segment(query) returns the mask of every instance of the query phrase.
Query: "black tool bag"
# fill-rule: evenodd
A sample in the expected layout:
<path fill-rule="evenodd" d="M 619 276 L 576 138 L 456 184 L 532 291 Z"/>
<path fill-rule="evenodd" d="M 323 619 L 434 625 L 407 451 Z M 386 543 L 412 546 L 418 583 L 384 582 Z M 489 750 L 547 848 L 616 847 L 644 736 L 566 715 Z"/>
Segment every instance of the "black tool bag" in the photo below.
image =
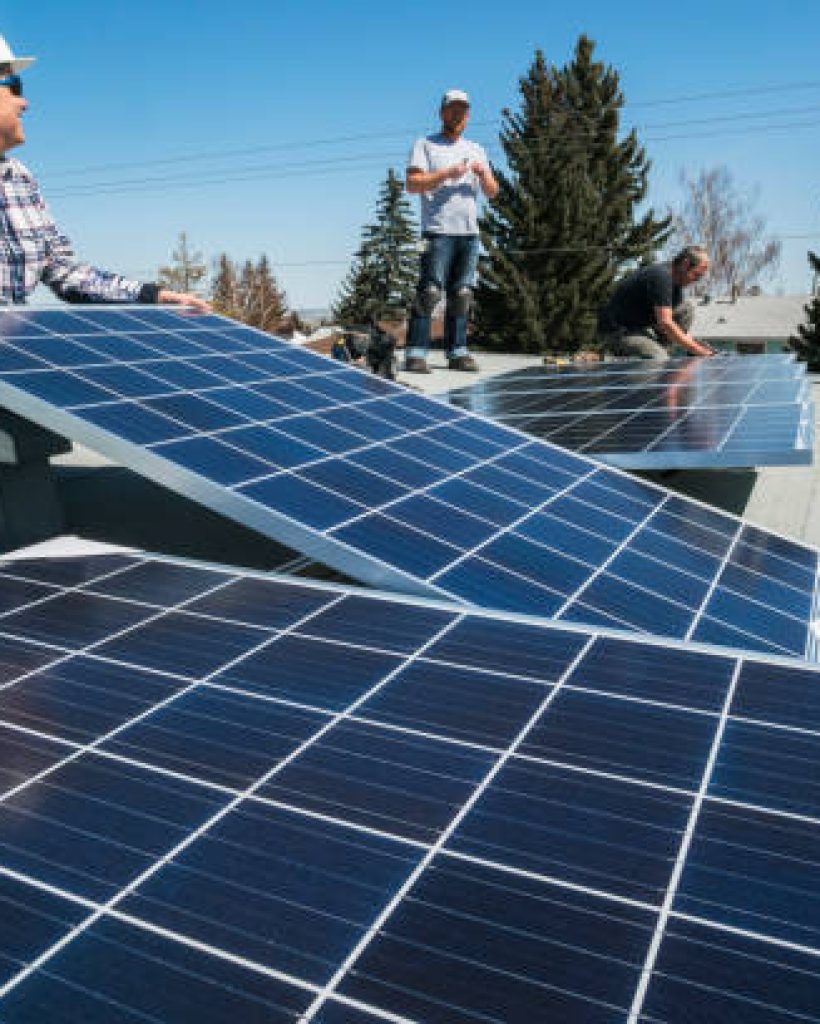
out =
<path fill-rule="evenodd" d="M 391 335 L 374 325 L 370 327 L 366 357 L 368 365 L 373 372 L 388 379 L 394 380 L 396 375 L 396 357 L 395 353 L 396 341 Z"/>

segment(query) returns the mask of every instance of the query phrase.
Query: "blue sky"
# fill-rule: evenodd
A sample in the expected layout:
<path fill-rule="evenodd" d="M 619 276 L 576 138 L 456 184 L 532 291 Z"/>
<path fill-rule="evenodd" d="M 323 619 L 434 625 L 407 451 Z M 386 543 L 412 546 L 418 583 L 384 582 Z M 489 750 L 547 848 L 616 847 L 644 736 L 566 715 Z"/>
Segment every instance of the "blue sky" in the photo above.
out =
<path fill-rule="evenodd" d="M 466 88 L 474 98 L 472 136 L 497 156 L 498 112 L 517 103 L 517 85 L 539 47 L 553 64 L 566 62 L 581 31 L 596 40 L 598 57 L 618 69 L 627 101 L 624 123 L 637 126 L 653 161 L 651 200 L 660 211 L 680 200 L 679 174 L 726 163 L 743 190 L 758 190 L 757 207 L 773 234 L 810 236 L 785 240 L 781 271 L 766 290 L 805 291 L 810 283 L 805 251 L 820 248 L 820 70 L 816 63 L 820 4 L 721 0 L 715 5 L 597 2 L 567 6 L 521 0 L 513 6 L 486 2 L 390 4 L 356 0 L 344 4 L 248 1 L 238 4 L 144 0 L 138 6 L 86 0 L 78 5 L 52 0 L 5 0 L 0 27 L 16 52 L 37 55 L 38 63 L 26 74 L 28 143 L 15 153 L 36 172 L 55 214 L 85 259 L 147 280 L 168 258 L 181 229 L 209 259 L 224 249 L 236 260 L 267 253 L 294 307 L 325 306 L 336 293 L 388 165 L 403 168 L 412 138 L 435 128 L 438 97 L 446 87 Z"/>

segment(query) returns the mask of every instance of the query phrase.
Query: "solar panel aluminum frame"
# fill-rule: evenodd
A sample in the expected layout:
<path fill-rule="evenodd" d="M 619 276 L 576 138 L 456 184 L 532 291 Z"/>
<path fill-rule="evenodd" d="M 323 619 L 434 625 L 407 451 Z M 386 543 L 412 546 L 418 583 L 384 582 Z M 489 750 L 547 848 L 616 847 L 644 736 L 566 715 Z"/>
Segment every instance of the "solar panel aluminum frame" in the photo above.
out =
<path fill-rule="evenodd" d="M 651 378 L 678 371 L 687 361 L 679 358 L 656 368 L 632 362 L 599 364 L 566 368 L 533 367 L 481 381 L 471 387 L 448 391 L 444 396 L 454 407 L 482 415 L 498 423 L 623 470 L 666 470 L 743 468 L 767 465 L 810 465 L 813 461 L 815 418 L 810 385 L 803 366 L 794 362 L 793 353 L 759 357 L 736 357 L 713 364 L 718 376 L 731 382 L 733 369 L 760 370 L 748 378 L 757 385 L 769 380 L 794 384 L 794 400 L 789 402 L 742 402 L 732 405 L 716 401 L 682 407 L 681 416 L 647 434 L 647 444 L 629 451 L 630 441 L 612 442 L 614 450 L 606 450 L 608 436 L 617 434 L 640 416 L 664 411 L 649 404 L 616 411 L 607 407 L 564 411 L 549 408 L 547 395 L 580 396 L 587 392 L 617 396 L 639 386 L 662 393 L 666 385 L 653 383 Z M 781 444 L 775 450 L 753 429 L 751 442 L 732 445 L 733 436 L 747 417 L 757 417 L 757 410 L 769 410 L 769 416 L 779 417 L 792 425 L 795 413 L 799 411 L 791 444 Z M 739 410 L 730 425 L 713 425 L 712 432 L 721 435 L 714 447 L 687 447 L 686 437 L 678 445 L 663 446 L 667 435 L 690 429 L 710 431 L 709 418 L 728 408 Z M 545 396 L 544 407 L 497 413 L 494 409 L 498 397 L 513 406 L 516 400 Z M 583 437 L 582 443 L 563 434 L 563 420 L 569 428 L 578 423 Z M 595 419 L 614 418 L 618 421 L 596 432 Z M 578 378 L 593 378 L 600 374 L 600 383 L 586 380 L 579 384 Z M 548 392 L 538 384 L 542 379 L 549 382 Z M 639 434 L 634 444 L 641 445 Z M 589 428 L 588 437 L 581 428 Z"/>
<path fill-rule="evenodd" d="M 237 494 L 197 473 L 176 465 L 156 454 L 58 408 L 33 395 L 24 395 L 0 380 L 0 405 L 55 432 L 91 449 L 119 464 L 205 507 L 349 576 L 376 587 L 417 595 L 459 601 L 456 597 L 343 542 L 326 538 L 283 513 L 264 506 L 243 495 Z"/>
<path fill-rule="evenodd" d="M 761 448 L 719 448 L 707 453 L 687 452 L 646 451 L 634 454 L 622 454 L 594 453 L 594 457 L 610 466 L 628 470 L 740 469 L 767 466 L 803 466 L 812 465 L 814 460 L 814 423 L 815 417 L 813 403 L 807 402 L 801 409 L 794 447 L 779 451 L 775 462 L 770 453 Z"/>
<path fill-rule="evenodd" d="M 638 452 L 600 452 L 577 449 L 579 453 L 599 460 L 609 466 L 629 470 L 743 469 L 764 466 L 804 466 L 814 464 L 815 413 L 812 401 L 806 397 L 801 403 L 794 444 L 789 448 L 778 449 L 776 457 L 761 445 L 732 447 L 723 442 L 716 449 L 687 451 L 648 448 Z M 741 416 L 754 415 L 758 409 L 767 408 L 788 414 L 792 406 L 749 406 L 744 408 Z M 560 438 L 552 443 L 560 444 Z M 680 423 L 669 428 L 674 430 Z"/>
<path fill-rule="evenodd" d="M 603 364 L 614 379 L 624 381 L 612 386 L 629 387 L 629 375 L 645 375 L 652 370 L 651 360 L 616 358 L 609 360 L 591 362 L 530 364 L 506 373 L 509 378 L 531 378 L 533 369 L 538 369 L 540 376 L 552 379 L 564 379 L 571 388 L 573 378 L 597 372 Z M 805 374 L 805 366 L 798 362 L 794 352 L 783 352 L 739 356 L 723 354 L 712 364 L 718 367 L 728 367 L 738 359 L 742 359 L 743 366 L 753 368 L 762 367 L 776 375 L 777 379 L 793 379 Z M 675 356 L 663 362 L 663 371 L 672 372 L 685 366 L 692 358 L 687 356 Z"/>
<path fill-rule="evenodd" d="M 358 591 L 363 596 L 385 602 L 393 602 L 408 606 L 462 614 L 524 625 L 540 625 L 546 628 L 586 636 L 593 634 L 660 649 L 674 648 L 698 651 L 716 656 L 750 659 L 780 666 L 816 670 L 820 682 L 820 565 L 812 615 L 812 645 L 804 661 L 790 656 L 698 640 L 680 640 L 673 637 L 643 633 L 601 624 L 589 625 L 569 619 L 556 619 L 537 614 L 469 604 L 450 594 L 420 595 L 372 587 Z M 266 570 L 237 567 L 220 562 L 202 560 L 173 555 L 141 552 L 137 549 L 107 545 L 104 554 L 119 551 L 125 554 L 143 555 L 157 561 L 267 581 L 277 581 L 289 585 L 347 595 L 356 594 L 358 589 L 348 583 L 290 575 L 280 569 Z M 0 568 L 25 554 L 23 550 L 0 556 Z"/>
<path fill-rule="evenodd" d="M 706 867 L 714 877 L 714 865 L 703 856 L 692 851 L 699 837 L 704 837 L 715 846 L 726 846 L 723 832 L 714 829 L 714 821 L 706 822 L 707 816 L 720 817 L 734 808 L 751 816 L 764 816 L 774 831 L 789 822 L 808 827 L 799 836 L 809 836 L 809 829 L 817 829 L 818 818 L 808 818 L 795 808 L 782 808 L 775 789 L 771 801 L 761 805 L 750 802 L 741 778 L 740 784 L 718 778 L 718 755 L 727 747 L 724 738 L 731 714 L 739 677 L 747 663 L 776 663 L 801 674 L 801 678 L 812 678 L 804 673 L 809 672 L 816 678 L 818 669 L 795 665 L 791 659 L 769 658 L 740 652 L 736 657 L 723 648 L 708 653 L 714 653 L 723 663 L 736 662 L 730 679 L 728 671 L 716 691 L 719 698 L 706 709 L 695 700 L 677 707 L 668 700 L 647 699 L 647 694 L 627 689 L 627 704 L 618 699 L 620 690 L 600 695 L 594 691 L 594 683 L 573 680 L 573 673 L 597 637 L 607 637 L 609 629 L 586 628 L 576 625 L 572 631 L 586 636 L 590 642 L 560 671 L 560 676 L 549 680 L 554 694 L 579 689 L 593 701 L 602 696 L 611 699 L 610 711 L 621 705 L 633 711 L 644 707 L 652 712 L 695 712 L 689 721 L 694 721 L 696 717 L 713 725 L 704 730 L 706 740 L 698 745 L 689 756 L 692 772 L 690 782 L 676 782 L 677 777 L 665 777 L 660 782 L 657 774 L 642 771 L 635 763 L 617 766 L 617 774 L 613 774 L 611 762 L 587 763 L 584 755 L 589 751 L 587 735 L 581 733 L 580 744 L 573 753 L 552 755 L 544 748 L 540 752 L 536 741 L 534 749 L 521 745 L 524 740 L 529 745 L 533 741 L 533 731 L 538 723 L 535 715 L 525 723 L 525 728 L 510 739 L 495 744 L 487 759 L 487 770 L 466 785 L 467 796 L 453 802 L 445 825 L 417 844 L 426 851 L 426 857 L 405 865 L 404 882 L 398 871 L 398 882 L 402 883 L 395 891 L 386 883 L 366 924 L 373 922 L 355 946 L 350 942 L 330 965 L 339 965 L 328 982 L 322 977 L 321 984 L 314 984 L 307 999 L 313 999 L 304 1020 L 325 1019 L 315 1015 L 326 1008 L 337 1011 L 332 1020 L 353 1019 L 342 1015 L 363 1011 L 355 1020 L 421 1020 L 426 1018 L 421 1012 L 408 1016 L 396 1009 L 395 1001 L 383 992 L 381 1001 L 375 994 L 359 1004 L 344 997 L 350 991 L 344 984 L 364 961 L 370 947 L 376 947 L 385 930 L 394 926 L 397 916 L 393 916 L 406 903 L 406 898 L 416 894 L 412 891 L 434 872 L 428 871 L 434 855 L 443 857 L 445 864 L 468 863 L 477 869 L 509 870 L 524 879 L 528 872 L 540 887 L 535 896 L 548 896 L 550 892 L 569 898 L 575 892 L 607 901 L 605 906 L 623 909 L 631 904 L 648 911 L 641 928 L 644 935 L 638 949 L 639 955 L 628 961 L 632 983 L 619 989 L 621 1002 L 606 1006 L 607 1019 L 615 1019 L 613 1010 L 631 1008 L 630 1019 L 641 1017 L 648 991 L 651 999 L 652 984 L 666 984 L 670 980 L 662 958 L 663 943 L 674 933 L 674 925 L 695 925 L 702 942 L 692 941 L 691 959 L 698 965 L 697 947 L 703 943 L 704 936 L 714 940 L 712 949 L 707 949 L 707 955 L 723 956 L 724 978 L 727 979 L 727 993 L 719 986 L 698 986 L 702 976 L 685 958 L 680 976 L 672 980 L 693 986 L 692 995 L 699 993 L 703 1000 L 698 1006 L 706 1013 L 721 1001 L 725 1007 L 733 993 L 736 997 L 734 1007 L 744 996 L 755 996 L 755 988 L 748 983 L 761 954 L 784 949 L 806 950 L 816 959 L 818 946 L 816 937 L 810 949 L 811 936 L 805 938 L 806 945 L 798 947 L 791 937 L 802 930 L 805 932 L 805 924 L 800 915 L 800 899 L 796 897 L 799 890 L 791 888 L 791 878 L 783 871 L 783 876 L 773 880 L 782 901 L 789 894 L 790 898 L 780 919 L 771 914 L 760 915 L 760 905 L 765 904 L 765 894 L 756 902 L 757 890 L 761 887 L 749 883 L 743 885 L 745 864 L 730 865 L 730 870 L 719 874 L 733 874 L 736 886 L 740 882 L 739 897 L 728 891 L 722 904 L 714 890 L 704 885 L 687 889 L 684 881 L 689 862 L 694 864 L 694 870 Z M 608 844 L 605 838 L 593 834 L 588 837 L 592 844 L 609 845 L 608 862 L 611 864 L 611 873 L 602 875 L 598 859 L 581 862 L 584 877 L 579 880 L 574 874 L 576 862 L 567 861 L 556 867 L 554 859 L 530 865 L 523 857 L 516 857 L 516 831 L 506 828 L 508 846 L 490 852 L 485 858 L 480 847 L 470 843 L 470 836 L 481 838 L 481 799 L 506 799 L 503 777 L 499 783 L 496 778 L 511 762 L 523 769 L 528 756 L 537 761 L 548 779 L 553 768 L 564 769 L 562 779 L 594 779 L 599 785 L 610 787 L 608 793 L 622 796 L 627 790 L 634 795 L 644 788 L 650 800 L 666 803 L 681 797 L 680 812 L 669 828 L 660 826 L 654 818 L 642 817 L 637 813 L 633 821 L 628 817 L 620 804 L 608 803 L 606 817 L 619 823 L 614 826 L 623 828 L 626 841 L 621 840 L 626 848 L 619 857 L 614 855 L 620 846 Z M 40 955 L 13 963 L 13 976 L 9 984 L 13 990 L 17 984 L 19 998 L 9 1009 L 24 1013 L 35 1005 L 48 1005 L 48 990 L 45 1002 L 42 1001 L 42 990 L 36 989 L 37 971 L 42 971 L 52 957 L 59 957 L 63 949 L 76 939 L 82 941 L 84 933 L 90 934 L 98 920 L 116 919 L 119 912 L 132 913 L 126 923 L 140 930 L 129 934 L 160 934 L 153 914 L 145 904 L 117 905 L 137 888 L 127 874 L 124 880 L 113 881 L 114 895 L 90 898 L 82 894 L 76 895 L 73 885 L 58 879 L 55 886 L 45 874 L 42 863 L 32 866 L 22 865 L 19 869 L 9 865 L 4 857 L 1 867 L 5 879 L 25 883 L 28 892 L 48 892 L 57 898 L 71 897 L 81 909 L 74 929 L 71 921 L 63 928 L 64 935 L 48 936 L 44 944 L 34 952 Z M 250 784 L 232 785 L 229 792 L 216 799 L 201 824 L 199 818 L 181 826 L 173 838 L 174 845 L 169 852 L 167 843 L 149 856 L 139 878 L 143 882 L 167 868 L 173 869 L 176 855 L 214 830 L 218 823 L 229 819 L 236 805 L 233 803 L 225 807 L 224 799 L 235 791 L 237 800 L 253 800 L 257 795 L 266 796 L 259 786 L 272 778 L 282 766 L 281 758 L 272 758 L 270 768 L 262 775 L 253 772 Z M 479 966 L 498 975 L 527 982 L 526 971 L 509 970 L 520 955 L 522 966 L 545 948 L 539 945 L 539 936 L 555 944 L 560 951 L 574 951 L 562 923 L 535 924 L 531 933 L 523 930 L 515 937 L 518 942 L 523 938 L 527 945 L 513 949 L 512 960 L 501 957 L 496 960 L 493 950 L 488 948 L 486 962 L 482 957 Z M 654 895 L 629 895 L 633 878 L 642 882 L 644 874 L 639 868 L 644 852 L 639 841 L 634 841 L 637 830 L 633 826 L 648 826 L 646 833 L 668 834 L 672 856 L 661 857 L 656 850 L 649 855 L 658 862 L 662 859 L 666 867 Z M 188 923 L 178 919 L 170 924 L 164 937 L 176 943 L 217 958 L 219 963 L 237 959 L 236 948 L 217 933 L 204 935 L 204 944 L 196 949 L 197 931 Z M 386 601 L 399 607 L 438 606 L 449 615 L 489 622 L 500 617 L 491 611 L 454 606 L 453 603 L 408 601 L 406 598 L 369 593 L 363 597 Z M 90 738 L 65 749 L 64 758 L 51 766 L 59 772 L 68 762 L 87 755 L 93 748 L 99 749 L 107 739 L 114 738 L 107 725 L 93 729 Z M 451 928 L 445 932 L 446 938 L 434 942 L 431 934 L 431 948 L 440 955 L 439 963 L 452 962 L 451 955 L 464 947 L 458 942 L 459 931 L 463 935 L 473 931 L 463 918 L 461 928 Z M 541 802 L 540 793 L 519 811 L 510 820 L 519 821 L 525 826 L 544 820 L 562 827 L 561 814 L 566 813 L 559 804 L 539 819 L 533 809 Z M 637 651 L 651 643 L 661 657 L 668 648 L 687 656 L 705 650 L 701 644 L 672 644 L 633 635 L 624 638 Z M 502 935 L 505 928 L 509 930 L 509 906 L 505 900 L 497 901 L 494 910 L 477 905 L 477 916 L 471 920 L 497 926 Z M 795 972 L 790 962 L 779 973 L 774 972 L 769 982 L 773 1002 L 784 1000 L 784 994 L 800 986 L 787 981 Z M 572 985 L 564 991 L 559 985 L 547 984 L 544 989 L 557 993 L 559 1001 L 568 992 L 577 998 L 588 999 L 590 972 L 578 973 Z M 773 840 L 756 860 L 757 877 L 760 878 L 762 862 L 776 863 L 781 857 L 801 857 L 802 847 L 783 851 L 774 848 L 777 840 Z M 352 597 L 363 596 L 351 588 L 298 581 L 280 580 L 285 585 L 300 589 L 313 588 L 320 592 L 333 592 Z M 502 615 L 503 620 L 519 621 L 528 626 L 541 625 L 545 634 L 569 632 L 564 624 L 544 621 L 521 615 Z M 152 768 L 164 770 L 148 749 L 134 757 L 133 751 L 127 751 L 129 771 Z M 600 804 L 585 802 L 583 794 L 565 797 L 569 812 L 591 812 L 591 816 L 602 817 Z M 202 884 L 228 887 L 235 879 L 236 870 L 230 862 L 225 870 L 203 878 Z M 436 985 L 430 987 L 430 975 L 422 971 L 412 990 L 416 995 L 435 1001 Z M 535 1019 L 530 1009 L 513 1002 L 508 995 L 504 1019 Z M 128 980 L 134 980 L 134 991 L 139 991 L 139 950 L 128 961 L 120 961 Z M 331 824 L 349 829 L 349 835 L 363 835 L 361 820 L 351 813 L 349 817 L 340 816 Z M 272 964 L 260 955 L 250 956 L 245 962 L 259 972 L 280 969 L 272 949 L 269 955 L 275 959 Z M 356 714 L 359 697 L 345 706 L 332 710 L 334 726 Z M 739 950 L 730 940 L 739 939 L 753 944 L 747 959 L 731 968 L 732 956 Z M 214 567 L 225 572 L 227 579 L 245 579 L 249 574 L 272 582 L 270 574 L 248 573 L 226 567 Z M 112 803 L 127 812 L 131 808 L 140 809 L 139 797 L 127 795 Z M 444 729 L 425 728 L 426 737 L 452 742 L 452 733 Z M 116 733 L 141 719 L 150 718 L 160 705 L 156 697 L 147 714 L 118 725 Z M 460 1007 L 471 1020 L 485 1019 L 479 1008 L 467 1003 Z M 292 984 L 303 981 L 306 974 L 293 968 L 281 976 Z M 540 724 L 550 725 L 548 705 L 542 702 L 537 713 Z M 575 952 L 596 955 L 596 948 L 591 941 L 581 942 Z M 304 808 L 297 797 L 284 797 L 285 810 Z M 654 725 L 649 735 L 660 740 L 659 749 L 663 749 L 663 724 Z M 820 984 L 820 972 L 815 967 L 804 983 L 816 987 Z M 686 1002 L 678 1004 L 680 1010 L 674 1019 L 689 1019 L 691 1009 Z M 172 599 L 151 606 L 171 613 L 177 606 Z M 104 997 L 104 972 L 90 994 Z M 164 773 L 168 780 L 174 778 L 181 788 L 185 778 L 173 769 Z M 502 686 L 509 667 L 491 669 Z M 388 949 L 387 963 L 401 959 L 402 943 L 391 955 Z M 198 774 L 189 780 L 205 783 L 199 790 L 202 794 L 212 784 Z M 766 715 L 762 722 L 755 723 L 754 718 L 742 720 L 743 711 L 737 719 L 743 725 L 767 724 Z M 187 687 L 170 695 L 166 703 L 171 704 L 190 689 Z M 14 561 L 0 561 L 0 568 L 13 575 Z M 188 972 L 188 982 L 195 991 L 200 980 L 195 973 Z M 58 730 L 53 737 L 38 731 L 36 739 L 63 739 Z M 412 722 L 407 731 L 423 741 L 425 738 Z M 21 787 L 38 784 L 38 776 L 31 773 Z M 411 661 L 427 644 L 417 644 L 415 651 L 405 654 Z M 213 908 L 203 914 L 203 921 L 215 923 Z M 145 561 L 173 562 L 185 561 L 145 556 Z M 94 833 L 94 822 L 88 823 L 88 834 L 93 839 L 106 832 Z M 209 675 L 197 677 L 191 689 L 207 682 Z M 757 1002 L 756 1007 L 762 1010 L 754 1020 L 763 1020 L 766 1007 Z M 104 763 L 113 765 L 120 754 L 111 749 L 110 754 L 114 757 Z M 75 651 L 70 645 L 68 651 L 70 655 L 83 653 L 82 642 Z M 566 826 L 568 837 L 577 830 L 577 823 Z M 172 1019 L 184 1020 L 184 1009 L 177 1010 Z M 619 880 L 617 872 L 634 863 L 635 869 L 624 872 Z M 53 978 L 61 980 L 58 962 L 54 966 Z M 321 742 L 321 733 L 314 731 L 310 740 Z M 31 975 L 34 978 L 34 988 L 24 988 Z M 552 699 L 548 687 L 544 687 L 543 695 L 549 701 Z M 207 566 L 189 562 L 192 568 L 202 569 Z M 747 848 L 738 844 L 735 857 Z M 530 852 L 525 840 L 519 851 Z M 604 968 L 603 957 L 597 957 L 598 966 Z M 320 811 L 315 817 L 329 823 Z M 71 585 L 62 588 L 62 593 L 74 589 Z M 441 634 L 430 629 L 431 639 Z M 738 760 L 738 743 L 735 744 L 735 762 Z M 505 944 L 498 943 L 498 948 L 507 952 Z M 465 662 L 480 672 L 482 670 L 471 662 Z M 808 865 L 811 862 L 809 854 L 803 854 Z M 141 560 L 138 554 L 133 561 L 136 566 Z M 288 895 L 287 886 L 278 896 Z M 547 975 L 548 982 L 554 981 L 555 975 Z M 546 992 L 542 998 L 545 1007 L 548 999 Z M 762 964 L 763 986 L 767 984 Z M 281 828 L 284 818 L 275 819 Z M 397 821 L 402 803 L 397 804 Z M 627 958 L 621 958 L 619 964 L 627 964 Z M 510 790 L 516 791 L 514 777 Z M 94 590 L 94 581 L 89 582 L 89 589 Z M 73 977 L 69 968 L 68 985 Z M 234 847 L 238 856 L 242 846 Z M 154 959 L 159 964 L 163 958 L 155 956 Z M 399 841 L 408 842 L 402 833 Z M 536 901 L 526 902 L 531 909 Z M 795 735 L 802 729 L 790 729 Z M 758 919 L 748 923 L 755 913 Z M 647 1008 L 647 1016 L 656 1019 Z M 558 1019 L 551 1011 L 549 1019 Z M 617 1019 L 626 1020 L 626 1012 Z M 521 754 L 522 761 L 512 761 Z M 480 1000 L 482 995 L 480 989 L 476 996 Z M 777 1019 L 784 1019 L 786 1014 L 780 1014 Z M 509 682 L 512 683 L 514 676 L 510 673 Z M 306 952 L 314 947 L 305 945 Z M 551 958 L 546 957 L 547 969 Z M 653 672 L 649 680 L 657 678 Z M 544 956 L 536 956 L 543 963 Z M 561 960 L 557 977 L 560 978 Z M 230 690 L 230 677 L 226 681 Z M 196 592 L 190 600 L 199 596 Z M 213 724 L 219 730 L 219 722 Z M 444 983 L 447 983 L 447 975 L 444 975 Z M 107 808 L 100 812 L 104 816 Z"/>
<path fill-rule="evenodd" d="M 815 418 L 813 403 L 808 399 L 802 404 L 794 445 L 786 449 L 779 449 L 776 458 L 761 445 L 745 447 L 726 447 L 724 443 L 712 450 L 644 449 L 632 452 L 624 451 L 609 452 L 566 445 L 569 450 L 601 462 L 608 466 L 625 470 L 651 471 L 701 469 L 738 469 L 765 466 L 804 466 L 814 464 Z M 511 429 L 515 429 L 546 442 L 561 446 L 561 438 L 539 431 L 537 423 L 538 415 L 522 414 L 511 418 L 499 418 L 495 421 Z M 603 432 L 596 440 L 605 439 L 607 434 L 628 423 L 636 413 L 627 413 L 619 425 Z M 590 412 L 582 415 L 588 417 L 605 416 L 605 412 Z M 771 408 L 789 412 L 790 406 L 775 406 Z M 514 419 L 528 420 L 526 425 L 518 426 Z M 681 426 L 679 422 L 670 426 L 670 431 Z M 761 407 L 749 407 L 744 414 Z M 546 414 L 546 418 L 552 418 L 551 414 Z"/>
<path fill-rule="evenodd" d="M 260 504 L 197 472 L 179 467 L 134 442 L 120 438 L 105 427 L 99 427 L 26 392 L 19 391 L 0 381 L 0 399 L 23 415 L 112 457 L 140 473 L 224 515 L 346 574 L 378 588 L 441 599 L 470 608 L 478 606 L 475 595 L 462 596 L 382 560 L 387 556 L 370 555 L 361 547 L 351 547 L 335 537 L 303 524 L 267 505 Z M 730 551 L 745 526 L 757 533 L 753 526 L 736 517 L 716 512 L 703 503 L 690 499 L 681 499 L 665 488 L 641 482 L 639 487 L 658 496 L 659 501 L 685 502 L 695 514 L 699 508 L 708 516 L 721 519 L 731 526 L 735 539 L 725 551 Z M 637 485 L 630 475 L 587 456 L 575 457 L 587 467 L 580 481 L 596 473 L 622 479 L 628 489 Z M 564 448 L 549 442 L 534 442 L 530 436 L 515 428 L 504 427 L 510 438 L 509 449 L 515 448 L 515 439 L 520 437 L 520 447 L 544 446 L 545 459 L 551 451 L 556 458 L 567 458 Z M 704 594 L 704 602 L 685 608 L 690 622 L 689 635 L 703 616 L 705 604 L 715 586 L 715 580 Z M 363 381 L 360 371 L 340 366 L 313 353 L 319 369 L 324 362 L 341 377 Z M 574 602 L 585 587 L 576 588 L 562 602 L 556 614 L 564 622 L 563 612 L 574 607 Z M 409 395 L 404 388 L 379 380 L 379 387 L 384 394 Z M 816 599 L 818 589 L 816 552 L 812 551 L 812 581 L 810 599 Z M 424 402 L 453 412 L 444 400 L 425 395 Z M 816 637 L 811 631 L 812 620 L 804 621 L 803 625 L 813 650 Z M 460 423 L 468 423 L 471 416 L 481 425 L 491 421 L 465 412 Z M 486 586 L 486 602 L 482 592 L 481 605 L 492 608 L 492 589 Z M 633 628 L 642 633 L 658 631 L 639 621 Z M 801 640 L 799 657 L 810 656 L 805 636 Z M 773 539 L 781 539 L 798 548 L 807 548 L 768 530 Z M 473 546 L 464 557 L 483 549 L 485 542 Z M 120 307 L 121 311 L 135 315 L 133 307 Z M 593 569 L 588 579 L 597 579 L 599 569 Z M 497 527 L 497 536 L 503 536 L 508 528 Z M 230 328 L 238 326 L 232 321 L 220 318 Z M 458 479 L 461 471 L 453 471 L 449 479 Z M 73 371 L 67 366 L 63 371 L 70 379 Z M 542 589 L 549 592 L 549 580 L 545 579 Z M 635 591 L 627 576 L 625 586 Z M 593 610 L 593 623 L 601 617 Z M 253 330 L 263 340 L 269 337 Z M 327 493 L 332 496 L 336 493 L 328 486 Z M 533 587 L 542 585 L 536 577 Z M 733 620 L 729 620 L 728 628 L 731 633 Z M 631 623 L 633 619 L 623 618 L 619 620 Z M 722 629 L 727 625 L 718 617 Z M 619 542 L 615 554 L 622 549 Z M 276 339 L 278 345 L 288 344 Z"/>
<path fill-rule="evenodd" d="M 820 682 L 820 656 L 804 660 L 785 655 L 699 640 L 685 640 L 602 624 L 589 625 L 570 619 L 556 619 L 533 612 L 515 611 L 471 604 L 449 594 L 416 594 L 371 586 L 360 588 L 353 584 L 330 579 L 318 579 L 293 575 L 281 569 L 259 569 L 217 561 L 143 550 L 135 547 L 96 541 L 80 541 L 78 546 L 70 545 L 65 555 L 60 553 L 60 537 L 30 547 L 0 553 L 0 572 L 13 573 L 14 562 L 32 557 L 45 560 L 63 558 L 81 559 L 98 556 L 124 555 L 153 562 L 207 571 L 320 592 L 332 592 L 341 596 L 355 596 L 415 608 L 421 608 L 528 626 L 541 626 L 548 630 L 585 636 L 593 635 L 628 641 L 634 644 L 665 650 L 671 647 L 727 658 L 739 658 L 785 667 L 817 672 Z M 820 650 L 820 577 L 816 588 L 813 632 Z M 91 550 L 83 549 L 87 542 Z"/>

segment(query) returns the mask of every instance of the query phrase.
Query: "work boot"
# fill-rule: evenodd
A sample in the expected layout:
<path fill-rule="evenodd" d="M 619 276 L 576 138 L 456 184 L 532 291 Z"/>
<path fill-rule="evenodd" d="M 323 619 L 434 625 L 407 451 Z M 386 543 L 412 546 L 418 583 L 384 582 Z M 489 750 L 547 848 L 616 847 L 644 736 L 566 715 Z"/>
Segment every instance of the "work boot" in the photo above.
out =
<path fill-rule="evenodd" d="M 404 368 L 406 372 L 411 372 L 427 374 L 431 373 L 426 361 L 420 357 L 407 357 L 406 359 Z"/>
<path fill-rule="evenodd" d="M 470 355 L 463 355 L 449 358 L 448 363 L 448 369 L 453 370 L 471 372 L 478 372 L 479 367 L 474 358 Z"/>

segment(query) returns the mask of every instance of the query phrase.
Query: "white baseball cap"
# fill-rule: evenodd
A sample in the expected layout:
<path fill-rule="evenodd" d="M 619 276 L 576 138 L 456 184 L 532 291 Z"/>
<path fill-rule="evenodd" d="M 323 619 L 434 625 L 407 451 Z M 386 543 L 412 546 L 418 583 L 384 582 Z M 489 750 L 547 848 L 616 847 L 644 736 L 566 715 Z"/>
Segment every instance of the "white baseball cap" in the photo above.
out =
<path fill-rule="evenodd" d="M 450 89 L 444 93 L 441 102 L 441 106 L 443 107 L 450 103 L 459 102 L 470 105 L 470 98 L 466 92 L 458 89 Z"/>
<path fill-rule="evenodd" d="M 0 65 L 10 65 L 12 73 L 16 74 L 28 67 L 34 62 L 35 58 L 31 57 L 15 57 L 4 37 L 0 36 Z"/>

